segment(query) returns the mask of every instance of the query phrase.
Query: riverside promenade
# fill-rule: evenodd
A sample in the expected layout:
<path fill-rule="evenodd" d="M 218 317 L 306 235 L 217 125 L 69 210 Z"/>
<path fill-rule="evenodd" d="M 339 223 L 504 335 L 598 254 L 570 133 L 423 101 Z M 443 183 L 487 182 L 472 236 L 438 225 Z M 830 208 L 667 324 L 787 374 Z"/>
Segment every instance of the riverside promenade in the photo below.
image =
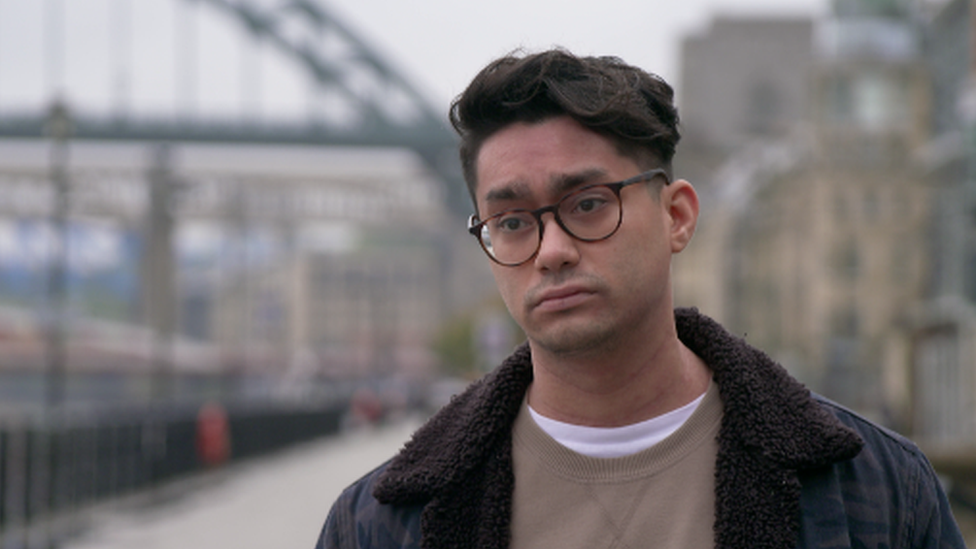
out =
<path fill-rule="evenodd" d="M 300 445 L 278 453 L 177 481 L 164 488 L 109 502 L 86 511 L 81 521 L 81 532 L 61 545 L 61 549 L 209 549 L 225 547 L 238 549 L 313 548 L 328 509 L 344 487 L 393 455 L 409 438 L 422 421 L 407 419 L 388 425 L 347 432 L 329 438 Z"/>

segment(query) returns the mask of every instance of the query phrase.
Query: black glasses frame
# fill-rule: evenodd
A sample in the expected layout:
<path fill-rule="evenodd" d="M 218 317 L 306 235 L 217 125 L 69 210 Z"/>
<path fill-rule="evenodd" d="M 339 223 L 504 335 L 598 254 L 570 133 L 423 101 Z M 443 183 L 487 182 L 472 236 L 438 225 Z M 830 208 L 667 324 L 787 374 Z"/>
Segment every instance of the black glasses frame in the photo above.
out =
<path fill-rule="evenodd" d="M 621 190 L 625 187 L 636 184 L 650 181 L 660 176 L 664 177 L 666 186 L 672 182 L 665 169 L 655 168 L 619 182 L 604 183 L 589 185 L 576 189 L 565 195 L 557 202 L 534 210 L 519 208 L 508 209 L 493 215 L 480 222 L 476 214 L 471 215 L 468 221 L 468 232 L 476 238 L 488 257 L 499 265 L 514 267 L 525 263 L 533 259 L 537 254 L 542 242 L 544 227 L 542 220 L 542 215 L 551 211 L 556 222 L 562 230 L 575 239 L 585 242 L 595 242 L 607 239 L 617 232 L 622 222 L 622 201 L 620 197 Z M 607 235 L 597 238 L 581 238 L 568 229 L 559 215 L 559 207 L 567 198 L 597 187 L 605 187 L 611 190 L 616 196 L 618 200 L 618 218 L 616 226 Z M 483 229 L 486 224 L 497 217 L 511 214 L 513 212 L 523 212 L 531 214 L 536 220 L 539 230 L 539 237 L 535 251 L 524 260 L 512 263 L 503 262 L 493 255 L 485 244 L 482 238 Z"/>

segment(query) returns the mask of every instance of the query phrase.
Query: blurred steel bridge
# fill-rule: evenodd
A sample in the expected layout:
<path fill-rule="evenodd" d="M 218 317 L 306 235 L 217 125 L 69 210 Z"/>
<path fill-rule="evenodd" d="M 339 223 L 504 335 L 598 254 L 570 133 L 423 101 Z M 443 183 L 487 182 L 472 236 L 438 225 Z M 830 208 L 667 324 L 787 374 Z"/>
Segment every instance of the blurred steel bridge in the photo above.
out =
<path fill-rule="evenodd" d="M 115 1 L 104 15 L 110 22 L 107 33 L 114 38 L 104 60 L 69 55 L 80 44 L 68 40 L 72 26 L 93 15 L 82 11 L 95 5 L 90 1 L 47 0 L 41 13 L 44 38 L 43 52 L 17 52 L 43 61 L 49 104 L 0 109 L 0 138 L 44 138 L 56 133 L 55 105 L 66 105 L 70 109 L 68 134 L 73 141 L 100 140 L 164 143 L 195 143 L 394 147 L 412 149 L 440 179 L 449 206 L 463 216 L 467 206 L 456 155 L 456 139 L 446 123 L 446 105 L 436 107 L 395 67 L 323 5 L 311 0 L 288 0 L 271 5 L 241 0 L 172 0 L 178 21 L 174 22 L 174 42 L 178 50 L 172 58 L 172 107 L 169 113 L 141 112 L 133 91 L 137 60 L 130 51 L 134 45 L 132 11 L 154 3 L 158 12 L 163 2 Z M 222 90 L 237 88 L 241 108 L 239 114 L 215 116 L 200 104 L 203 93 L 201 60 L 209 46 L 201 40 L 200 21 L 234 27 L 243 52 L 239 83 L 222 82 Z M 261 116 L 263 95 L 271 79 L 261 74 L 262 52 L 273 52 L 277 65 L 288 65 L 306 85 L 306 113 L 291 112 L 281 117 Z M 113 82 L 98 87 L 115 90 L 111 105 L 92 108 L 73 96 L 70 75 L 85 75 L 85 65 L 115 65 L 101 74 Z M 19 77 L 0 79 L 0 91 L 18 85 Z M 168 50 L 172 44 L 155 44 L 147 47 Z M 3 7 L 5 19 L 15 7 Z"/>
<path fill-rule="evenodd" d="M 143 320 L 166 344 L 176 335 L 173 236 L 180 219 L 215 219 L 240 237 L 250 219 L 273 226 L 275 231 L 293 235 L 297 224 L 319 220 L 382 224 L 432 240 L 441 249 L 434 261 L 443 270 L 450 253 L 442 232 L 454 223 L 442 215 L 463 217 L 467 200 L 456 157 L 456 140 L 446 123 L 445 108 L 435 108 L 394 66 L 327 8 L 312 0 L 267 1 L 197 0 L 47 0 L 36 3 L 0 3 L 0 216 L 47 221 L 64 243 L 71 218 L 106 218 L 143 234 Z M 47 310 L 40 319 L 47 324 L 48 372 L 52 377 L 49 401 L 59 403 L 65 350 L 62 308 L 67 295 L 65 245 L 59 247 L 47 277 Z M 381 321 L 387 311 L 377 304 L 370 316 Z M 368 291 L 375 302 L 390 296 Z"/>
<path fill-rule="evenodd" d="M 469 208 L 456 157 L 456 140 L 446 123 L 446 106 L 435 108 L 400 71 L 326 7 L 311 0 L 292 0 L 278 3 L 223 0 L 69 0 L 0 4 L 0 216 L 43 218 L 52 222 L 63 240 L 69 217 L 105 217 L 146 226 L 147 329 L 158 340 L 150 358 L 160 385 L 170 384 L 175 341 L 173 228 L 179 217 L 207 217 L 233 221 L 244 209 L 275 222 L 317 219 L 399 222 L 415 207 L 427 214 L 438 200 L 453 217 L 462 217 Z M 45 333 L 43 375 L 47 377 L 46 413 L 31 421 L 0 421 L 0 547 L 34 547 L 30 532 L 99 499 L 140 489 L 208 466 L 200 459 L 198 403 L 157 400 L 69 415 L 63 406 L 67 350 L 64 307 L 67 257 L 54 259 L 47 277 L 48 312 L 40 315 Z M 230 459 L 256 455 L 336 430 L 352 396 L 352 389 L 285 402 L 227 403 L 225 427 L 234 443 Z M 141 85 L 155 94 L 155 107 L 141 104 L 137 73 L 163 70 L 134 53 L 149 31 L 136 32 L 135 17 L 155 9 L 176 15 L 172 43 L 148 45 L 148 51 L 171 51 L 171 81 Z M 228 71 L 204 64 L 223 51 L 209 43 L 216 27 L 244 50 L 237 75 L 214 85 L 213 78 Z M 32 63 L 43 68 L 42 84 L 31 87 L 17 71 Z M 282 79 L 290 80 L 289 100 L 270 108 Z M 196 149 L 208 150 L 174 168 L 173 154 Z M 94 54 L 84 40 L 105 39 L 108 47 Z M 234 109 L 218 95 L 229 89 L 240 99 Z M 437 197 L 422 196 L 430 182 L 438 187 Z M 381 320 L 388 312 L 379 306 L 370 315 Z M 101 31 L 91 28 L 93 17 L 101 18 Z M 9 49 L 11 35 L 26 39 Z M 366 163 L 369 174 L 348 166 Z M 403 157 L 403 151 L 416 156 L 416 164 Z M 53 544 L 58 532 L 42 534 Z M 163 101 L 157 88 L 171 89 Z M 113 92 L 91 94 L 92 87 Z M 283 199 L 266 191 L 274 186 Z M 432 223 L 421 217 L 414 226 Z"/>

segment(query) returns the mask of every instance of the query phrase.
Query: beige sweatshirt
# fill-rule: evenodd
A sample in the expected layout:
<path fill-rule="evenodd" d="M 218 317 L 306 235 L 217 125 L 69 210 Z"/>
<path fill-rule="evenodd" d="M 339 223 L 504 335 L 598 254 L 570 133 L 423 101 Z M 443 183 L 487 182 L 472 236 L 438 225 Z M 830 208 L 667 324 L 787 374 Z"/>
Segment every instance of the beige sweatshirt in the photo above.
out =
<path fill-rule="evenodd" d="M 512 549 L 628 548 L 684 549 L 713 548 L 714 498 L 714 475 L 718 433 L 722 415 L 722 406 L 717 387 L 713 382 L 698 408 L 677 431 L 651 448 L 620 458 L 592 458 L 575 452 L 559 444 L 536 424 L 524 403 L 513 429 L 513 459 L 515 479 L 511 541 Z"/>

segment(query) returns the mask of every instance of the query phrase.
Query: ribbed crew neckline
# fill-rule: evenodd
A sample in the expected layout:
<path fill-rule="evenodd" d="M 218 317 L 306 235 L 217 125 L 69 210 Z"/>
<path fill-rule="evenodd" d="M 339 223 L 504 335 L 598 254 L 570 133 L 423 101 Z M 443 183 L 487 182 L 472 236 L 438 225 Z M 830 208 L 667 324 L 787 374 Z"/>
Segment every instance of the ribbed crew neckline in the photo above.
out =
<path fill-rule="evenodd" d="M 655 474 L 668 468 L 708 439 L 717 436 L 722 416 L 722 405 L 716 384 L 712 381 L 695 410 L 685 422 L 669 436 L 649 448 L 625 456 L 606 458 L 586 456 L 562 445 L 545 432 L 534 420 L 525 400 L 514 425 L 513 441 L 538 458 L 554 475 L 582 482 L 604 482 L 627 481 Z"/>
<path fill-rule="evenodd" d="M 533 419 L 540 428 L 561 444 L 579 453 L 593 457 L 617 457 L 631 454 L 653 446 L 671 435 L 687 421 L 704 398 L 705 391 L 691 402 L 674 410 L 634 424 L 616 427 L 596 427 L 575 425 L 548 418 L 540 414 L 528 404 L 527 408 Z"/>

